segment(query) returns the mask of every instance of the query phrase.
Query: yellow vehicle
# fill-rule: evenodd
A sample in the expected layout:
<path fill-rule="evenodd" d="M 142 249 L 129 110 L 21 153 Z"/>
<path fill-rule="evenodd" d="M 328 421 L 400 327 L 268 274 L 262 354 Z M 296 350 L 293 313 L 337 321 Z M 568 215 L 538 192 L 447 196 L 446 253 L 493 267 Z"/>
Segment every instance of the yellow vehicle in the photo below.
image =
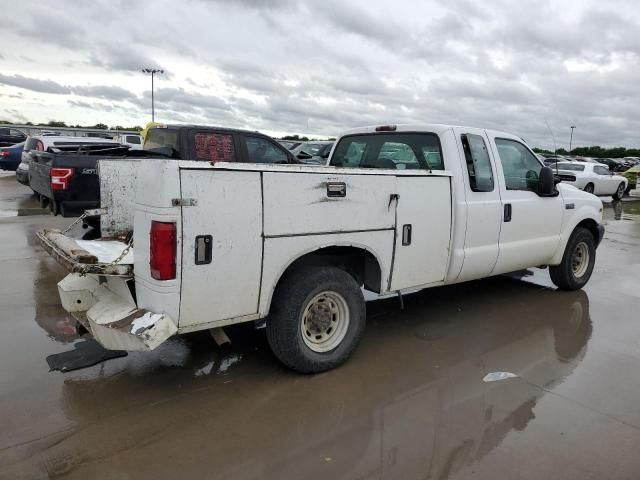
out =
<path fill-rule="evenodd" d="M 637 165 L 619 174 L 624 177 L 628 180 L 628 184 L 625 193 L 629 193 L 630 190 L 637 188 L 637 180 L 640 173 L 640 165 Z"/>

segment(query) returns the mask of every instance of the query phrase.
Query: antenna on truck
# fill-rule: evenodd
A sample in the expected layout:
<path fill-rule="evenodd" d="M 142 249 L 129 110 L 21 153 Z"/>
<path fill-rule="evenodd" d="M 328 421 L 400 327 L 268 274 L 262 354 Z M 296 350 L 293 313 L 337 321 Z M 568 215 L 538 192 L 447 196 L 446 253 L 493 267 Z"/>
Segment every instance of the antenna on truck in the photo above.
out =
<path fill-rule="evenodd" d="M 556 174 L 558 171 L 558 159 L 557 146 L 555 136 L 552 130 L 549 125 L 548 121 L 545 118 L 545 123 L 552 137 L 554 146 L 554 154 L 555 164 Z"/>

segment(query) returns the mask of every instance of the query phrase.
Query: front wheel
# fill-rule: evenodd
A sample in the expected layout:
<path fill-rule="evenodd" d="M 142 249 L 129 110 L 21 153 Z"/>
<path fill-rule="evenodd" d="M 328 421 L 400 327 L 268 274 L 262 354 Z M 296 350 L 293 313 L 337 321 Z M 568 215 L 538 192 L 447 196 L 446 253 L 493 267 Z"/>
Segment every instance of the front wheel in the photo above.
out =
<path fill-rule="evenodd" d="M 594 185 L 593 183 L 589 183 L 585 186 L 584 190 L 585 192 L 593 194 L 594 192 Z"/>
<path fill-rule="evenodd" d="M 267 322 L 267 338 L 272 351 L 285 365 L 301 373 L 315 373 L 333 369 L 346 361 L 356 348 L 364 331 L 366 320 L 366 309 L 362 291 L 353 277 L 343 270 L 333 267 L 309 267 L 288 273 L 278 287 L 273 300 L 271 313 Z"/>
<path fill-rule="evenodd" d="M 595 240 L 591 232 L 585 228 L 579 227 L 574 230 L 568 242 L 561 262 L 558 266 L 550 266 L 550 273 L 551 279 L 556 286 L 563 290 L 576 290 L 581 288 L 587 283 L 591 276 L 594 267 L 596 255 Z"/>
<path fill-rule="evenodd" d="M 615 200 L 620 200 L 624 197 L 625 191 L 625 184 L 621 182 L 616 191 L 611 197 Z"/>

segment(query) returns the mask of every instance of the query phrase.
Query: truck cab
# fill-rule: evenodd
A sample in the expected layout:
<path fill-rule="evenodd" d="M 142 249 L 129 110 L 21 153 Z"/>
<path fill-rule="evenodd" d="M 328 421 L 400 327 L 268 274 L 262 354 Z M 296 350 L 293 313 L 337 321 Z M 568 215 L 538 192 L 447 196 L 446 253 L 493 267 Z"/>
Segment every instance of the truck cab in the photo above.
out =
<path fill-rule="evenodd" d="M 40 232 L 41 243 L 72 272 L 59 286 L 63 306 L 73 312 L 107 349 L 151 350 L 174 334 L 266 319 L 267 337 L 272 350 L 283 363 L 300 372 L 318 372 L 339 366 L 352 354 L 364 332 L 367 314 L 362 289 L 401 296 L 418 290 L 467 281 L 533 267 L 549 266 L 552 281 L 561 289 L 578 290 L 589 280 L 595 263 L 596 248 L 602 238 L 602 203 L 599 198 L 558 181 L 519 137 L 504 132 L 438 124 L 365 127 L 349 131 L 338 138 L 326 166 L 225 162 L 223 142 L 204 148 L 210 161 L 140 160 L 131 219 L 119 222 L 134 232 L 109 241 L 108 237 L 96 242 L 76 242 L 56 231 Z M 121 186 L 116 171 L 103 177 L 114 184 L 100 186 L 105 196 Z M 122 219 L 126 203 L 110 214 Z"/>

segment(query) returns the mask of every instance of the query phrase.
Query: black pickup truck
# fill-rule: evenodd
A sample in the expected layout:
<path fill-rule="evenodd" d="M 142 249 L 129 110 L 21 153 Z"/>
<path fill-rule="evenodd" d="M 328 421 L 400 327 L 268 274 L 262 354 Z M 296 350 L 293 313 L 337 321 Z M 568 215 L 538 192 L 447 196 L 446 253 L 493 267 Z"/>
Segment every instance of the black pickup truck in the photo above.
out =
<path fill-rule="evenodd" d="M 39 198 L 42 208 L 48 206 L 54 215 L 71 216 L 80 214 L 87 209 L 98 208 L 100 203 L 99 182 L 97 167 L 98 158 L 126 157 L 130 148 L 111 143 L 95 143 L 88 145 L 50 148 L 48 152 L 32 151 L 29 169 L 29 184 Z"/>
<path fill-rule="evenodd" d="M 270 137 L 256 132 L 224 128 L 188 125 L 170 125 L 151 128 L 147 134 L 143 150 L 129 150 L 129 147 L 107 142 L 83 145 L 51 147 L 48 152 L 34 152 L 30 161 L 29 184 L 38 196 L 42 207 L 48 206 L 55 215 L 77 216 L 85 210 L 100 208 L 100 190 L 97 164 L 100 158 L 164 158 L 187 159 L 214 162 L 275 163 L 301 163 L 291 153 Z"/>

